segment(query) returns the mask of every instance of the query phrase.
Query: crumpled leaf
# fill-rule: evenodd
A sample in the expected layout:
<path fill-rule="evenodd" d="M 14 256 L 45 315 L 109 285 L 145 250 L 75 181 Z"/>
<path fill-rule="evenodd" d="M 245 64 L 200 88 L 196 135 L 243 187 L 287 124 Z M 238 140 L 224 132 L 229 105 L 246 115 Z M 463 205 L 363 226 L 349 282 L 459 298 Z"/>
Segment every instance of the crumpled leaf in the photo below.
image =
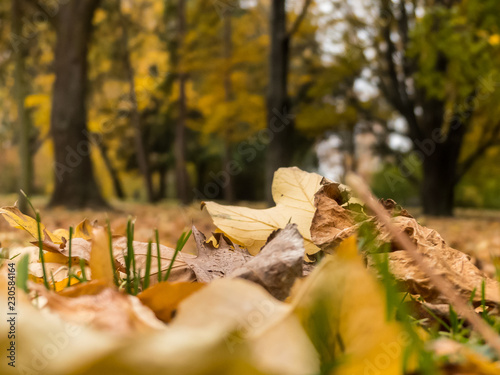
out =
<path fill-rule="evenodd" d="M 393 224 L 402 231 L 407 233 L 414 242 L 421 253 L 434 270 L 444 276 L 453 284 L 454 288 L 464 299 L 468 300 L 475 289 L 476 291 L 473 301 L 480 304 L 482 298 L 481 291 L 483 279 L 485 283 L 485 299 L 488 304 L 498 304 L 500 300 L 500 287 L 498 282 L 488 277 L 473 264 L 468 255 L 448 246 L 442 237 L 434 230 L 419 225 L 415 219 L 403 216 L 399 216 L 392 219 Z M 396 250 L 389 253 L 389 267 L 396 280 L 403 285 L 410 293 L 419 294 L 428 302 L 438 304 L 448 302 L 437 290 L 427 277 L 414 262 L 412 257 L 407 254 L 396 242 L 392 241 L 390 236 L 384 228 L 379 227 L 381 234 L 378 239 L 383 242 L 392 242 L 392 247 Z"/>
<path fill-rule="evenodd" d="M 354 234 L 356 230 L 352 212 L 343 207 L 343 195 L 339 183 L 332 183 L 323 178 L 321 187 L 314 196 L 314 205 L 316 208 L 311 224 L 310 230 L 312 241 L 324 251 L 329 251 L 330 248 L 336 246 L 344 239 Z"/>
<path fill-rule="evenodd" d="M 185 261 L 196 257 L 192 254 L 180 253 L 174 263 L 169 277 L 169 281 L 184 282 L 189 282 L 196 281 L 195 274 Z M 113 240 L 113 252 L 119 271 L 125 272 L 125 262 L 124 255 L 127 251 L 127 240 L 124 236 Z M 143 242 L 133 241 L 134 252 L 137 269 L 146 270 L 146 265 L 148 243 Z M 161 271 L 167 270 L 173 257 L 175 250 L 166 246 L 160 244 Z M 158 265 L 157 248 L 156 244 L 152 244 L 152 253 L 150 279 L 150 285 L 157 283 Z"/>
<path fill-rule="evenodd" d="M 309 256 L 320 250 L 311 240 L 310 227 L 315 210 L 314 201 L 314 195 L 320 187 L 322 178 L 319 174 L 305 172 L 294 166 L 293 168 L 281 168 L 275 173 L 272 188 L 272 193 L 276 206 L 268 209 L 256 209 L 241 207 L 220 205 L 214 202 L 204 202 L 202 206 L 206 207 L 216 226 L 226 234 L 232 241 L 245 246 L 251 255 L 256 255 L 261 248 L 265 244 L 268 237 L 274 230 L 284 228 L 287 223 L 295 223 L 304 239 L 306 252 Z"/>
<path fill-rule="evenodd" d="M 29 216 L 25 215 L 15 206 L 8 207 L 4 207 L 0 208 L 0 213 L 12 227 L 25 230 L 27 232 L 33 237 L 38 240 L 38 228 L 36 220 Z M 46 230 L 44 225 L 41 222 L 40 225 L 42 236 L 42 240 L 48 239 L 52 242 L 58 244 L 63 243 L 62 239 L 58 236 Z"/>
<path fill-rule="evenodd" d="M 72 238 L 81 238 L 85 240 L 90 240 L 92 237 L 92 233 L 93 227 L 89 220 L 85 219 L 77 225 L 74 230 L 74 232 Z M 54 235 L 55 234 L 62 238 L 63 236 L 67 241 L 69 238 L 69 231 L 66 229 L 58 229 L 54 231 Z"/>
<path fill-rule="evenodd" d="M 89 265 L 90 267 L 92 280 L 101 280 L 107 283 L 108 286 L 114 286 L 114 278 L 113 267 L 114 259 L 112 261 L 109 246 L 109 236 L 107 231 L 102 227 L 93 229 L 93 235 Z"/>
<path fill-rule="evenodd" d="M 251 257 L 246 250 L 237 247 L 233 250 L 226 246 L 220 246 L 214 249 L 210 244 L 206 243 L 205 236 L 193 225 L 192 230 L 198 252 L 198 256 L 194 258 L 183 253 L 178 256 L 189 265 L 196 275 L 197 282 L 209 282 L 214 279 L 228 276 L 236 269 L 245 264 Z"/>
<path fill-rule="evenodd" d="M 299 287 L 292 294 L 291 300 L 296 313 L 320 355 L 325 366 L 332 366 L 336 363 L 335 374 L 367 374 L 379 371 L 378 358 L 384 355 L 384 366 L 383 375 L 402 374 L 402 364 L 404 349 L 409 343 L 409 336 L 402 330 L 397 322 L 387 320 L 386 303 L 384 292 L 373 274 L 365 267 L 361 257 L 357 253 L 356 237 L 350 237 L 341 244 L 335 256 L 328 255 Z M 389 349 L 392 355 L 386 354 Z"/>
<path fill-rule="evenodd" d="M 155 285 L 136 295 L 143 304 L 151 309 L 159 319 L 166 323 L 170 322 L 172 319 L 180 302 L 206 285 L 207 284 L 196 282 L 163 282 Z"/>
<path fill-rule="evenodd" d="M 106 288 L 101 290 L 95 295 L 82 294 L 76 297 L 66 297 L 48 290 L 38 284 L 30 283 L 30 289 L 34 290 L 41 296 L 45 297 L 47 301 L 44 307 L 52 312 L 57 314 L 64 320 L 76 324 L 81 324 L 88 325 L 98 330 L 103 330 L 119 336 L 124 336 L 139 332 L 149 332 L 154 330 L 163 329 L 164 325 L 159 321 L 151 310 L 145 306 L 141 304 L 137 297 L 125 294 L 111 288 Z"/>
<path fill-rule="evenodd" d="M 195 274 L 187 264 L 181 259 L 189 259 L 195 256 L 188 254 L 184 254 L 175 260 L 169 279 L 171 281 L 195 281 Z M 71 242 L 72 244 L 72 258 L 85 260 L 88 264 L 91 259 L 92 241 L 86 240 L 82 238 L 73 238 Z M 124 237 L 114 237 L 112 246 L 115 266 L 118 271 L 125 272 L 125 262 L 124 255 L 127 251 L 127 239 Z M 51 253 L 49 256 L 59 255 L 54 259 L 59 259 L 62 264 L 66 264 L 69 254 L 69 242 L 59 245 L 53 243 L 46 239 L 43 243 L 43 248 Z M 135 241 L 133 243 L 137 268 L 144 271 L 146 266 L 147 251 L 148 243 Z M 161 271 L 167 270 L 174 253 L 174 249 L 168 247 L 160 244 Z M 158 265 L 156 244 L 152 244 L 151 285 L 157 283 Z M 103 254 L 109 254 L 107 236 L 99 241 L 103 247 L 101 250 Z M 63 255 L 63 258 L 58 257 Z"/>
<path fill-rule="evenodd" d="M 168 329 L 154 330 L 136 335 L 117 336 L 105 331 L 99 331 L 85 324 L 75 324 L 65 321 L 57 314 L 48 314 L 33 307 L 24 293 L 19 293 L 16 305 L 21 313 L 17 315 L 16 348 L 16 368 L 9 367 L 6 356 L 0 363 L 0 373 L 7 375 L 21 373 L 46 375 L 101 374 L 110 373 L 124 375 L 153 374 L 172 374 L 195 375 L 222 374 L 263 375 L 247 359 L 247 352 L 245 344 L 241 345 L 242 349 L 237 352 L 229 353 L 226 339 L 218 330 L 210 329 L 203 330 L 184 327 L 177 329 Z M 6 274 L 0 265 L 0 308 L 5 311 L 7 299 L 7 285 Z M 9 348 L 8 324 L 0 324 L 0 348 Z"/>
<path fill-rule="evenodd" d="M 248 346 L 248 353 L 247 360 L 265 373 L 297 375 L 318 373 L 319 367 L 317 355 L 312 345 L 297 319 L 292 312 L 291 306 L 274 299 L 261 287 L 248 281 L 240 279 L 219 279 L 212 282 L 202 289 L 181 302 L 176 316 L 170 325 L 171 329 L 184 329 L 191 328 L 201 332 L 212 331 L 225 338 L 228 354 L 235 353 Z"/>
<path fill-rule="evenodd" d="M 297 224 L 289 224 L 284 228 L 272 233 L 269 238 L 267 243 L 256 256 L 240 267 L 232 272 L 230 276 L 246 279 L 254 282 L 264 287 L 271 295 L 280 300 L 284 300 L 289 294 L 291 288 L 298 277 L 302 277 L 302 270 L 304 254 L 304 241 L 297 228 Z"/>
<path fill-rule="evenodd" d="M 413 294 L 420 294 L 427 302 L 435 304 L 448 303 L 435 287 L 407 253 L 392 237 L 386 228 L 379 224 L 376 218 L 359 214 L 340 206 L 338 184 L 325 182 L 315 197 L 316 210 L 311 227 L 312 240 L 325 252 L 332 253 L 342 241 L 358 232 L 361 225 L 369 222 L 374 224 L 375 229 L 379 234 L 375 240 L 378 244 L 390 243 L 392 251 L 388 254 L 389 260 L 389 267 L 395 278 L 406 290 Z M 383 200 L 381 202 L 393 217 L 391 222 L 403 232 L 407 233 L 417 246 L 420 252 L 426 257 L 432 268 L 447 277 L 464 299 L 468 300 L 475 288 L 474 302 L 479 303 L 481 299 L 481 283 L 485 280 L 486 303 L 500 303 L 500 288 L 498 282 L 489 278 L 472 263 L 467 255 L 448 246 L 440 235 L 434 230 L 421 226 L 408 212 L 391 200 Z M 368 258 L 370 267 L 374 265 L 373 256 Z"/>

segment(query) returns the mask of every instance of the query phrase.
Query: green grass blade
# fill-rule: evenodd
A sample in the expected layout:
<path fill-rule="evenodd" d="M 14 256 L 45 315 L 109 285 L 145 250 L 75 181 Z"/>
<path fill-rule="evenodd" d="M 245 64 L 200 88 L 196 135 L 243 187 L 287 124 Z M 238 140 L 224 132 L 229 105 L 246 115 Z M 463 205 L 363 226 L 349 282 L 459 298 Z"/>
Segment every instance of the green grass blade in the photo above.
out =
<path fill-rule="evenodd" d="M 132 285 L 131 264 L 134 257 L 133 240 L 132 223 L 130 218 L 127 223 L 127 254 L 125 258 L 126 274 L 126 289 L 127 293 L 132 294 L 132 288 L 131 290 Z"/>
<path fill-rule="evenodd" d="M 158 229 L 155 229 L 155 235 L 157 250 L 157 262 L 158 272 L 157 276 L 158 278 L 158 282 L 160 282 L 162 281 L 162 277 L 161 258 L 160 249 L 159 234 Z"/>
<path fill-rule="evenodd" d="M 187 235 L 186 235 L 185 231 L 181 236 L 177 242 L 176 248 L 168 268 L 165 276 L 164 281 L 167 281 L 169 277 L 175 261 L 178 254 L 183 248 L 187 242 L 192 233 L 191 229 Z"/>
<path fill-rule="evenodd" d="M 41 262 L 42 266 L 44 284 L 47 289 L 50 289 L 45 264 L 45 262 L 43 250 L 43 243 L 41 229 L 41 222 L 40 215 L 38 211 L 36 211 L 36 217 L 38 236 L 39 254 L 39 258 Z"/>
<path fill-rule="evenodd" d="M 27 284 L 29 277 L 29 272 L 28 268 L 29 262 L 29 254 L 24 254 L 21 258 L 17 264 L 17 284 L 18 288 L 22 290 L 27 293 L 28 293 L 28 289 Z"/>
<path fill-rule="evenodd" d="M 88 281 L 87 280 L 85 269 L 85 260 L 80 258 L 80 266 L 82 274 L 81 279 L 84 282 Z"/>
<path fill-rule="evenodd" d="M 111 266 L 115 285 L 119 286 L 118 276 L 115 267 L 115 263 L 113 251 L 113 245 L 111 228 L 109 219 L 107 219 L 107 224 L 108 240 L 108 244 L 111 261 Z"/>
<path fill-rule="evenodd" d="M 146 267 L 143 285 L 143 290 L 144 290 L 148 288 L 150 283 L 150 277 L 152 258 L 152 243 L 151 238 L 148 242 L 148 246 L 146 260 Z"/>
<path fill-rule="evenodd" d="M 72 260 L 72 242 L 73 232 L 73 228 L 74 227 L 70 226 L 69 231 L 69 248 L 68 253 L 69 258 L 68 263 L 68 282 L 67 286 L 69 287 L 71 284 L 72 272 L 71 274 Z"/>

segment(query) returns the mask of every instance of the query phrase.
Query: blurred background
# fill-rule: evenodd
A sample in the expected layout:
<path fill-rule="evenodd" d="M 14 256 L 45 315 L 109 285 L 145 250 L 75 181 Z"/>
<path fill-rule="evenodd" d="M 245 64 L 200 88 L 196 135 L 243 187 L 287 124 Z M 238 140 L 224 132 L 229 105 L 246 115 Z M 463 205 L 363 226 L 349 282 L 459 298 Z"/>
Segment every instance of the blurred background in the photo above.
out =
<path fill-rule="evenodd" d="M 28 195 L 43 196 L 49 205 L 70 208 L 103 208 L 116 201 L 147 203 L 173 199 L 183 204 L 203 200 L 271 202 L 270 183 L 276 168 L 294 165 L 341 182 L 348 171 L 356 171 L 368 180 L 376 194 L 412 206 L 421 206 L 425 215 L 451 216 L 455 207 L 500 208 L 500 2 L 496 0 L 63 0 L 4 0 L 0 2 L 0 194 L 16 194 L 21 187 Z"/>

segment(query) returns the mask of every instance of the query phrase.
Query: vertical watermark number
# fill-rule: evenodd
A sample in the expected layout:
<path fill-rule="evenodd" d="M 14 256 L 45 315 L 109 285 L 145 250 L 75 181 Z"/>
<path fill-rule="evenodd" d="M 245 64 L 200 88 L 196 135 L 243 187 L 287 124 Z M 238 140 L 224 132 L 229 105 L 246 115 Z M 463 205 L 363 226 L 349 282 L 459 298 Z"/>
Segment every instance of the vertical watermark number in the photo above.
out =
<path fill-rule="evenodd" d="M 17 320 L 16 301 L 16 270 L 14 261 L 13 262 L 8 263 L 8 269 L 7 296 L 7 306 L 6 319 L 8 327 L 7 340 L 8 343 L 7 348 L 7 353 L 6 357 L 8 366 L 16 367 L 16 324 Z"/>

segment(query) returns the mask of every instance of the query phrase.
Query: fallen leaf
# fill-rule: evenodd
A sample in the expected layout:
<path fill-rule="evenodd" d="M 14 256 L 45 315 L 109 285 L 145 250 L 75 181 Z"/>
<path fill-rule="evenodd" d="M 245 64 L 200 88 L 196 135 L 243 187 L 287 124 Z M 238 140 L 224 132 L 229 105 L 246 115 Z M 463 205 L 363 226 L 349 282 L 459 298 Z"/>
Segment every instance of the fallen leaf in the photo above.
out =
<path fill-rule="evenodd" d="M 169 327 L 173 329 L 195 329 L 201 333 L 205 331 L 218 332 L 219 337 L 225 337 L 226 346 L 228 354 L 240 352 L 241 347 L 249 349 L 247 360 L 265 373 L 297 375 L 318 373 L 319 367 L 317 355 L 312 345 L 297 319 L 292 312 L 290 305 L 280 302 L 271 296 L 261 287 L 248 281 L 240 279 L 219 279 L 212 282 L 202 289 L 181 302 L 176 316 Z"/>
<path fill-rule="evenodd" d="M 414 262 L 412 257 L 394 240 L 387 229 L 379 223 L 375 218 L 346 209 L 340 205 L 338 184 L 325 183 L 316 195 L 315 204 L 317 208 L 311 226 L 312 239 L 322 250 L 328 253 L 334 253 L 338 245 L 347 238 L 357 233 L 362 225 L 369 222 L 374 224 L 374 231 L 379 233 L 375 241 L 381 245 L 385 243 L 391 244 L 391 251 L 388 255 L 390 269 L 398 283 L 406 290 L 413 294 L 420 294 L 428 303 L 439 304 L 448 302 L 438 291 L 428 278 Z M 421 253 L 427 260 L 433 269 L 445 276 L 454 286 L 464 299 L 468 300 L 475 289 L 474 303 L 481 303 L 481 284 L 485 281 L 486 303 L 493 304 L 500 302 L 500 288 L 498 282 L 488 277 L 475 266 L 467 255 L 448 246 L 440 235 L 434 230 L 421 226 L 408 212 L 391 200 L 382 200 L 382 203 L 392 216 L 392 223 L 411 238 Z M 369 257 L 369 265 L 373 267 L 376 255 Z"/>
<path fill-rule="evenodd" d="M 99 293 L 91 295 L 84 294 L 74 297 L 67 297 L 48 290 L 38 284 L 30 283 L 29 290 L 35 290 L 39 296 L 43 296 L 47 301 L 44 307 L 52 312 L 57 314 L 63 319 L 74 324 L 79 324 L 88 325 L 98 330 L 106 331 L 119 336 L 125 336 L 139 332 L 149 332 L 153 330 L 163 329 L 164 325 L 159 321 L 151 310 L 145 306 L 141 304 L 137 297 L 125 294 L 120 292 L 115 289 L 108 288 L 102 289 Z"/>
<path fill-rule="evenodd" d="M 315 345 L 325 367 L 336 365 L 334 374 L 359 374 L 382 373 L 386 375 L 395 374 L 402 374 L 403 368 L 402 364 L 404 349 L 409 343 L 409 335 L 401 329 L 397 322 L 387 320 L 385 293 L 374 276 L 365 266 L 357 251 L 356 238 L 352 237 L 342 242 L 337 251 L 337 255 L 327 256 L 298 288 L 294 290 L 291 300 L 295 311 L 312 341 Z"/>
<path fill-rule="evenodd" d="M 109 236 L 106 230 L 102 227 L 93 229 L 93 235 L 91 251 L 89 263 L 92 280 L 101 280 L 109 286 L 114 286 L 114 259 L 111 259 L 112 253 L 110 251 Z"/>
<path fill-rule="evenodd" d="M 241 207 L 220 205 L 214 202 L 204 202 L 201 207 L 206 207 L 216 226 L 226 234 L 232 241 L 245 246 L 251 255 L 256 255 L 261 248 L 265 244 L 268 237 L 274 230 L 284 228 L 287 223 L 295 223 L 304 238 L 306 252 L 309 256 L 320 250 L 311 240 L 310 227 L 315 212 L 314 195 L 321 186 L 322 177 L 314 173 L 308 173 L 294 167 L 292 168 L 281 168 L 275 173 L 272 188 L 272 193 L 276 206 L 268 209 L 256 209 Z"/>
<path fill-rule="evenodd" d="M 12 227 L 25 230 L 27 232 L 33 237 L 38 240 L 38 225 L 35 219 L 23 214 L 16 206 L 11 206 L 9 207 L 4 207 L 0 208 L 0 214 L 2 214 L 6 220 Z M 42 236 L 42 240 L 48 239 L 54 243 L 58 244 L 62 243 L 62 239 L 56 235 L 47 231 L 42 223 L 40 223 L 40 227 Z"/>
<path fill-rule="evenodd" d="M 419 225 L 415 219 L 403 216 L 399 216 L 392 219 L 393 224 L 403 232 L 407 233 L 417 246 L 419 251 L 431 267 L 445 277 L 453 284 L 454 288 L 464 299 L 468 300 L 475 289 L 473 301 L 477 304 L 481 303 L 482 298 L 481 291 L 483 280 L 485 284 L 485 299 L 488 304 L 500 304 L 500 287 L 498 282 L 488 277 L 473 264 L 468 255 L 448 246 L 442 237 L 434 230 Z M 419 294 L 429 303 L 437 304 L 449 302 L 438 291 L 428 278 L 415 263 L 412 257 L 395 242 L 391 243 L 394 250 L 388 254 L 389 260 L 389 267 L 395 278 L 405 289 L 414 294 Z M 383 242 L 392 242 L 391 237 L 384 228 L 379 226 L 380 233 L 379 240 Z"/>
<path fill-rule="evenodd" d="M 149 288 L 137 295 L 140 301 L 154 312 L 158 319 L 168 324 L 172 319 L 180 302 L 182 301 L 193 293 L 204 287 L 207 284 L 195 282 L 161 282 Z"/>
<path fill-rule="evenodd" d="M 196 277 L 194 272 L 185 261 L 195 258 L 192 254 L 181 253 L 176 259 L 174 263 L 169 277 L 169 281 L 184 282 L 189 282 L 196 281 Z M 118 266 L 121 272 L 125 272 L 125 261 L 124 256 L 127 252 L 127 240 L 124 236 L 113 240 L 113 253 Z M 146 268 L 146 264 L 148 243 L 143 242 L 133 241 L 133 246 L 137 270 L 141 269 L 143 275 Z M 161 270 L 166 271 L 169 267 L 171 261 L 173 257 L 175 250 L 166 246 L 160 244 L 160 254 Z M 157 283 L 158 266 L 157 245 L 152 243 L 152 253 L 150 277 L 150 285 Z"/>
<path fill-rule="evenodd" d="M 186 262 L 195 273 L 197 281 L 202 282 L 209 282 L 217 278 L 226 277 L 236 269 L 246 263 L 251 257 L 246 250 L 241 249 L 238 247 L 233 250 L 226 246 L 219 246 L 215 249 L 206 243 L 205 236 L 193 226 L 192 231 L 198 251 L 198 255 L 194 258 L 185 254 L 180 254 L 179 258 Z"/>
<path fill-rule="evenodd" d="M 354 234 L 356 230 L 352 212 L 341 206 L 344 202 L 342 192 L 338 183 L 332 183 L 323 179 L 321 187 L 314 196 L 314 205 L 316 208 L 311 224 L 310 230 L 312 241 L 324 251 L 329 251 L 330 248 L 336 246 L 344 239 Z"/>
<path fill-rule="evenodd" d="M 78 297 L 84 295 L 96 295 L 100 293 L 105 289 L 109 287 L 108 282 L 102 279 L 100 280 L 92 280 L 82 283 L 77 284 L 77 285 L 66 288 L 58 293 L 60 296 L 73 298 Z"/>
<path fill-rule="evenodd" d="M 291 288 L 297 278 L 302 277 L 302 269 L 304 254 L 304 241 L 297 228 L 296 224 L 289 224 L 283 229 L 278 230 L 270 235 L 267 243 L 256 256 L 232 272 L 230 277 L 238 277 L 252 281 L 264 287 L 271 295 L 280 300 L 284 300 L 288 297 Z"/>

